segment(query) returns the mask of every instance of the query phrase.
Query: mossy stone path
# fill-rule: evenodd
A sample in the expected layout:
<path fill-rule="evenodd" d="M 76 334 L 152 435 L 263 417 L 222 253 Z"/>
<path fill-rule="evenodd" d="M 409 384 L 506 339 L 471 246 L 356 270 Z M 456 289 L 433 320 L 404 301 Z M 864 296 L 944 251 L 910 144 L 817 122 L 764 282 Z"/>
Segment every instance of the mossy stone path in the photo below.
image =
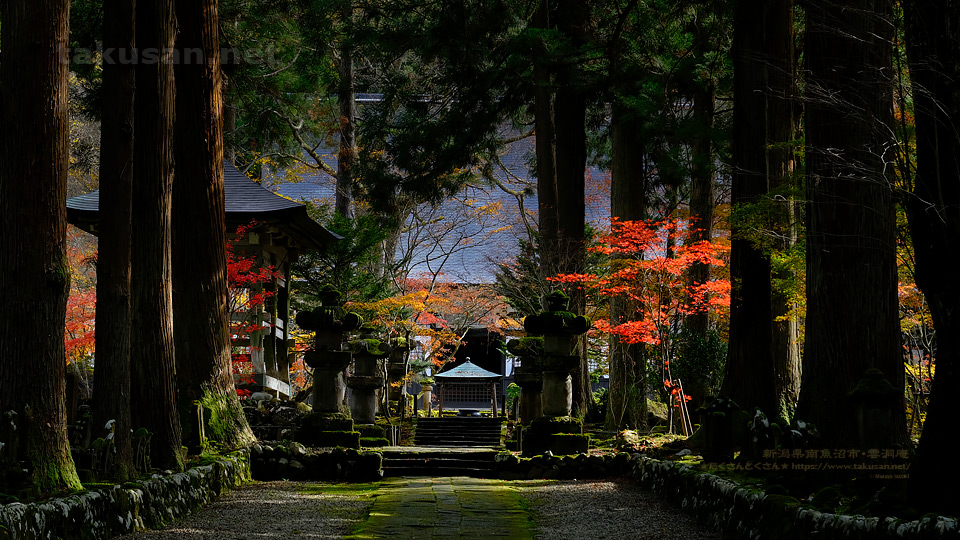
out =
<path fill-rule="evenodd" d="M 372 538 L 391 537 L 427 539 L 432 538 L 471 538 L 500 537 L 522 539 L 533 539 L 533 525 L 519 492 L 504 481 L 463 477 L 401 477 L 385 479 L 381 484 L 367 520 L 360 524 L 348 538 Z"/>

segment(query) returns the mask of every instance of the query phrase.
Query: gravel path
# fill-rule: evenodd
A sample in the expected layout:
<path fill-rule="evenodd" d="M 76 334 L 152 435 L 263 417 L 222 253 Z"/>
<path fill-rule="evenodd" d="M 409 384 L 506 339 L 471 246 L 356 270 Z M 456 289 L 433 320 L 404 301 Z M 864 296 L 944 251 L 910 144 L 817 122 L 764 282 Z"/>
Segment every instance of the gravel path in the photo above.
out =
<path fill-rule="evenodd" d="M 516 481 L 522 496 L 531 502 L 531 510 L 537 523 L 536 538 L 555 540 L 613 539 L 708 540 L 719 539 L 720 535 L 700 525 L 692 518 L 624 480 L 605 480 L 601 481 Z"/>
<path fill-rule="evenodd" d="M 327 493 L 318 493 L 310 488 L 324 484 L 284 481 L 250 483 L 223 495 L 219 499 L 164 530 L 150 531 L 122 536 L 118 538 L 161 540 L 230 540 L 276 538 L 343 538 L 354 526 L 365 518 L 372 503 L 371 491 L 364 494 L 348 493 L 335 489 Z"/>
<path fill-rule="evenodd" d="M 327 484 L 282 481 L 252 483 L 226 494 L 218 500 L 163 531 L 151 531 L 120 537 L 135 539 L 225 540 L 275 538 L 342 538 L 369 513 L 376 491 L 355 492 Z M 529 502 L 528 510 L 537 524 L 536 537 L 552 540 L 616 539 L 705 540 L 720 539 L 719 535 L 702 527 L 691 518 L 626 481 L 519 481 L 502 483 L 516 491 Z"/>

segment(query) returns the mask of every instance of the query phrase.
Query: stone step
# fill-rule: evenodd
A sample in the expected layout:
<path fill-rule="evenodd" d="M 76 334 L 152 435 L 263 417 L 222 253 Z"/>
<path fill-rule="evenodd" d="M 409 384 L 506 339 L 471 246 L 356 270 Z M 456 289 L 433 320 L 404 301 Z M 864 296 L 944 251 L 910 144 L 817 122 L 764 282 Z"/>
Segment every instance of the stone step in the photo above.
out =
<path fill-rule="evenodd" d="M 383 466 L 384 476 L 460 476 L 483 477 L 490 476 L 494 468 L 496 451 L 492 449 L 477 451 L 466 451 L 452 448 L 448 450 L 428 450 L 418 447 L 414 450 L 396 451 L 383 451 Z"/>
<path fill-rule="evenodd" d="M 418 445 L 425 446 L 501 446 L 501 419 L 486 417 L 453 417 L 451 418 L 422 418 L 417 420 L 415 440 Z"/>
<path fill-rule="evenodd" d="M 417 437 L 417 446 L 463 447 L 473 446 L 482 447 L 500 446 L 500 442 L 499 438 L 494 438 L 490 437 L 486 438 L 448 438 L 444 437 L 428 438 Z"/>

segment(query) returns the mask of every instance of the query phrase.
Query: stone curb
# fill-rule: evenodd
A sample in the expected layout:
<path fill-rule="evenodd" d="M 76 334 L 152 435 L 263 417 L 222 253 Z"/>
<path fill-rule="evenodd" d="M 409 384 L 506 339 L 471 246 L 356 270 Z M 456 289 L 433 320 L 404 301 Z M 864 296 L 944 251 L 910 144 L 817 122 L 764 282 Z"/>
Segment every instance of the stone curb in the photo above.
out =
<path fill-rule="evenodd" d="M 957 519 L 933 515 L 910 521 L 889 517 L 884 518 L 834 514 L 801 507 L 794 498 L 748 490 L 733 482 L 708 473 L 697 473 L 690 466 L 634 455 L 630 476 L 642 487 L 663 497 L 669 502 L 680 506 L 699 520 L 721 532 L 725 538 L 774 538 L 787 540 L 812 538 L 825 539 L 922 539 L 927 540 L 960 538 L 960 527 Z"/>
<path fill-rule="evenodd" d="M 155 474 L 148 480 L 120 485 L 105 489 L 31 504 L 15 503 L 0 506 L 0 539 L 25 540 L 56 538 L 67 540 L 108 538 L 151 528 L 158 528 L 196 509 L 219 496 L 226 489 L 236 487 L 250 480 L 250 451 L 245 449 L 214 463 L 193 468 L 186 472 L 166 475 Z"/>

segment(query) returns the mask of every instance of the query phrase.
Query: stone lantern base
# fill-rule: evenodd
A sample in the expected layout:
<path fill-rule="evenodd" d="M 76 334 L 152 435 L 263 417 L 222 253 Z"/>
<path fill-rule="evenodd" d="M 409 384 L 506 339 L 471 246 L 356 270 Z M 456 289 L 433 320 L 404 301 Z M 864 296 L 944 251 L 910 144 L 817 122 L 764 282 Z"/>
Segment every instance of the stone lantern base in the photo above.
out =
<path fill-rule="evenodd" d="M 384 381 L 383 377 L 373 376 L 353 376 L 348 378 L 346 384 L 351 390 L 349 402 L 352 416 L 355 421 L 359 424 L 374 424 L 376 415 L 378 408 L 378 398 L 377 391 L 383 387 Z"/>
<path fill-rule="evenodd" d="M 304 417 L 301 421 L 300 428 L 297 432 L 297 441 L 306 445 L 316 447 L 329 447 L 360 448 L 360 432 L 354 430 L 354 422 L 348 415 L 341 413 L 314 412 Z"/>
<path fill-rule="evenodd" d="M 548 451 L 556 455 L 564 455 L 586 453 L 588 449 L 590 436 L 582 434 L 582 423 L 579 419 L 568 416 L 544 416 L 534 420 L 522 430 L 521 448 L 523 457 L 530 457 L 543 454 Z"/>

